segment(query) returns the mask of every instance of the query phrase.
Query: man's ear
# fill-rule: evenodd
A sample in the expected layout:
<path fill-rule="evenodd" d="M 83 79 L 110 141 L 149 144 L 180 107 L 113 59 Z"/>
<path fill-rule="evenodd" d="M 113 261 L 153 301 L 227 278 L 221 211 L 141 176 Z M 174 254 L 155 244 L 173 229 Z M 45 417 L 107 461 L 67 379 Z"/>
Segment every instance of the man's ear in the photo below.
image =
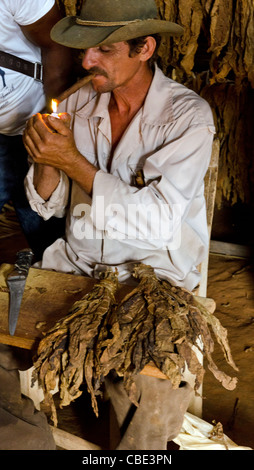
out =
<path fill-rule="evenodd" d="M 141 61 L 145 61 L 149 60 L 152 56 L 156 48 L 156 42 L 155 38 L 151 36 L 147 36 L 146 39 L 146 41 L 140 53 L 140 57 Z"/>

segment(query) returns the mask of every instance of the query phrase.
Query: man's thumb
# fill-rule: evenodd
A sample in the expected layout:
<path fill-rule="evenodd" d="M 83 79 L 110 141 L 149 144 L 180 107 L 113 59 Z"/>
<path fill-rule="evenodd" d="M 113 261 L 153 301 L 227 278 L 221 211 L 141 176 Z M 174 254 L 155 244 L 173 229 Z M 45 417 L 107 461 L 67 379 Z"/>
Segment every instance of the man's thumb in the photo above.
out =
<path fill-rule="evenodd" d="M 64 122 L 65 126 L 69 128 L 70 126 L 71 120 L 71 116 L 67 113 L 60 113 L 59 115 L 60 119 Z"/>
<path fill-rule="evenodd" d="M 61 113 L 60 115 L 59 113 L 59 117 L 60 118 L 49 115 L 48 118 L 50 124 L 52 128 L 61 134 L 64 134 L 64 128 L 68 128 L 69 130 L 71 120 L 71 116 L 69 114 L 65 113 Z M 66 127 L 63 127 L 63 123 L 64 125 Z"/>

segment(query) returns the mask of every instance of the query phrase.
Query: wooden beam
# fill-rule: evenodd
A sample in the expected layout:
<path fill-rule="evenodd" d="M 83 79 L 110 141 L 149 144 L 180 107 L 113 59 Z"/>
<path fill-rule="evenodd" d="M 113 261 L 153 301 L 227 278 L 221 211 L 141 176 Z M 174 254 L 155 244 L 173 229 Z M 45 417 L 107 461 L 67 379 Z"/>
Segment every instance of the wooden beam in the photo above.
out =
<path fill-rule="evenodd" d="M 51 425 L 50 427 L 57 447 L 58 447 L 65 450 L 101 450 L 101 447 L 97 446 L 97 445 L 76 436 Z"/>
<path fill-rule="evenodd" d="M 211 240 L 210 245 L 210 253 L 215 254 L 240 258 L 249 258 L 254 255 L 253 254 L 253 248 L 250 246 L 248 246 L 236 244 L 224 242 L 221 241 Z"/>
<path fill-rule="evenodd" d="M 24 349 L 32 350 L 35 346 L 36 344 L 36 340 L 31 339 L 22 337 L 8 335 L 10 334 L 0 333 L 0 344 L 4 344 L 17 347 Z"/>

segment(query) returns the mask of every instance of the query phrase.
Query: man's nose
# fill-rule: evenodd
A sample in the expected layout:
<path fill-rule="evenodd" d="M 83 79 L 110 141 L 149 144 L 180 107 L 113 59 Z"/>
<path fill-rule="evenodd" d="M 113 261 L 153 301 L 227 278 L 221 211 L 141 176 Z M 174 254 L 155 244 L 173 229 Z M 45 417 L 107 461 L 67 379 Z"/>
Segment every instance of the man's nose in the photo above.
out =
<path fill-rule="evenodd" d="M 84 55 L 82 61 L 82 67 L 87 70 L 97 65 L 96 57 L 96 53 L 94 49 L 92 48 L 85 50 Z"/>

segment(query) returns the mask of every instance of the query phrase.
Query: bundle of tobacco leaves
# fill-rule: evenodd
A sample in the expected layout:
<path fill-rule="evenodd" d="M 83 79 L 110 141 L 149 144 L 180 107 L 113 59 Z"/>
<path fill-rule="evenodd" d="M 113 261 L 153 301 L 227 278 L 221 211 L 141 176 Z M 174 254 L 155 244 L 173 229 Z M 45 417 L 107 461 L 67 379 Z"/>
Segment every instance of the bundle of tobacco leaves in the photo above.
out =
<path fill-rule="evenodd" d="M 108 271 L 101 275 L 100 281 L 94 285 L 92 290 L 80 299 L 74 303 L 67 316 L 59 321 L 47 332 L 45 337 L 40 342 L 37 352 L 32 380 L 32 385 L 37 379 L 44 392 L 44 404 L 50 407 L 52 413 L 51 418 L 54 424 L 57 425 L 57 415 L 52 393 L 58 384 L 60 393 L 60 407 L 68 405 L 82 394 L 80 387 L 85 379 L 88 390 L 91 394 L 92 407 L 98 416 L 98 409 L 95 394 L 95 390 L 99 389 L 100 383 L 94 384 L 96 378 L 93 374 L 94 367 L 96 362 L 93 351 L 94 346 L 103 317 L 110 312 L 115 302 L 115 293 L 118 285 L 117 274 L 110 271 Z"/>
<path fill-rule="evenodd" d="M 91 396 L 92 407 L 98 417 L 97 395 L 104 376 L 114 369 L 123 379 L 124 387 L 131 401 L 138 407 L 134 376 L 142 371 L 147 363 L 152 363 L 171 381 L 173 388 L 177 388 L 182 380 L 182 374 L 187 364 L 190 372 L 195 375 L 195 391 L 197 391 L 203 381 L 204 369 L 195 352 L 200 350 L 207 359 L 209 369 L 225 388 L 231 390 L 235 388 L 237 381 L 218 369 L 212 358 L 214 342 L 210 331 L 210 327 L 223 351 L 226 360 L 234 369 L 238 370 L 232 358 L 227 338 L 227 331 L 223 328 L 218 319 L 196 300 L 192 293 L 180 287 L 173 286 L 167 281 L 158 279 L 152 267 L 140 263 L 134 269 L 133 276 L 139 280 L 138 284 L 117 306 L 115 302 L 115 294 L 117 287 L 117 275 L 110 271 L 106 272 L 99 282 L 94 285 L 93 289 L 80 300 L 75 302 L 69 313 L 52 328 L 40 342 L 34 367 L 33 381 L 38 379 L 45 395 L 44 403 L 51 407 L 53 423 L 58 423 L 52 392 L 58 383 L 60 392 L 60 407 L 68 405 L 82 394 L 80 387 L 84 381 Z"/>
<path fill-rule="evenodd" d="M 207 310 L 204 306 L 197 302 L 192 294 L 183 288 L 173 286 L 167 281 L 158 279 L 152 267 L 142 264 L 135 266 L 133 276 L 139 279 L 139 284 L 124 298 L 120 304 L 111 314 L 110 320 L 112 338 L 104 336 L 96 345 L 99 358 L 97 365 L 100 369 L 100 374 L 106 376 L 113 368 L 123 379 L 125 388 L 131 401 L 137 405 L 136 389 L 133 379 L 136 374 L 142 371 L 145 365 L 151 362 L 171 380 L 173 388 L 177 388 L 182 380 L 182 373 L 187 364 L 189 371 L 195 375 L 195 389 L 196 393 L 202 381 L 204 370 L 196 355 L 194 346 L 202 351 L 208 362 L 208 367 L 225 388 L 231 390 L 235 388 L 238 379 L 228 376 L 218 369 L 212 358 L 214 344 L 210 330 L 210 326 L 223 352 L 226 360 L 234 369 L 238 370 L 232 358 L 227 338 L 227 331 L 222 326 L 217 318 Z"/>

